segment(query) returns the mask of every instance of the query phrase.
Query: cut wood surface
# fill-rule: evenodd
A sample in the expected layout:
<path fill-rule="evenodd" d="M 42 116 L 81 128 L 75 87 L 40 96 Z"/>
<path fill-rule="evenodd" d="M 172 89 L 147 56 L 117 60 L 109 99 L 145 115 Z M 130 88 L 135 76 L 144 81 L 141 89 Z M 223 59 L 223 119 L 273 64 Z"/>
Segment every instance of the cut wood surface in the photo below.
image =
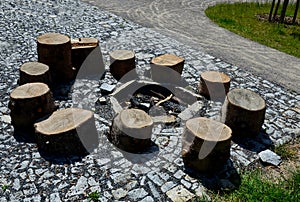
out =
<path fill-rule="evenodd" d="M 252 91 L 245 89 L 234 89 L 228 93 L 222 108 L 222 122 L 229 126 L 233 130 L 233 135 L 240 136 L 255 136 L 259 133 L 264 122 L 266 107 L 265 100 L 256 93 Z"/>
<path fill-rule="evenodd" d="M 226 95 L 229 91 L 230 85 L 230 80 L 231 80 L 229 76 L 221 72 L 213 71 L 207 71 L 200 74 L 199 92 L 206 97 L 211 99 L 212 100 L 220 101 L 224 101 Z"/>
<path fill-rule="evenodd" d="M 126 74 L 132 70 L 135 69 L 135 55 L 133 51 L 127 50 L 116 50 L 109 53 L 110 57 L 110 71 L 112 75 L 113 75 L 115 79 L 119 80 Z M 131 73 L 134 75 L 134 72 Z"/>
<path fill-rule="evenodd" d="M 36 62 L 27 62 L 22 65 L 19 70 L 20 74 L 20 78 L 19 83 L 21 85 L 28 83 L 37 82 L 41 82 L 47 84 L 49 87 L 51 84 L 51 77 L 49 69 L 49 66 L 42 63 Z"/>
<path fill-rule="evenodd" d="M 183 135 L 182 144 L 182 155 L 184 163 L 188 166 L 198 171 L 203 172 L 212 172 L 222 168 L 230 156 L 231 130 L 228 126 L 219 122 L 203 117 L 189 119 L 186 123 L 185 131 Z"/>
<path fill-rule="evenodd" d="M 72 64 L 75 69 L 76 69 L 76 72 L 78 72 L 83 63 L 93 50 L 99 46 L 99 40 L 95 38 L 77 38 L 75 39 L 71 39 L 72 51 Z"/>
<path fill-rule="evenodd" d="M 51 92 L 49 88 L 45 83 L 28 83 L 20 86 L 13 90 L 10 96 L 10 100 L 9 107 L 11 111 L 12 123 L 16 129 L 32 128 L 35 121 L 43 117 L 52 113 L 55 109 L 54 101 Z"/>
<path fill-rule="evenodd" d="M 151 60 L 151 75 L 153 80 L 158 82 L 167 83 L 177 83 L 181 78 L 181 74 L 183 70 L 185 60 L 182 58 L 172 54 L 166 54 L 156 57 Z"/>
<path fill-rule="evenodd" d="M 91 151 L 98 146 L 98 135 L 95 126 L 93 112 L 87 110 L 76 108 L 69 108 L 56 111 L 47 119 L 43 121 L 39 122 L 35 124 L 35 128 L 38 146 L 42 151 L 48 154 L 71 155 L 82 155 L 86 153 Z"/>
<path fill-rule="evenodd" d="M 137 109 L 127 109 L 121 111 L 114 119 L 111 129 L 111 133 L 109 137 L 110 141 L 116 146 L 121 149 L 125 151 L 132 152 L 141 152 L 147 150 L 151 144 L 151 139 L 153 124 L 153 120 L 148 114 L 141 110 Z"/>
<path fill-rule="evenodd" d="M 38 61 L 45 64 L 49 66 L 51 75 L 54 82 L 67 82 L 74 79 L 75 72 L 72 67 L 71 54 L 71 42 L 69 37 L 58 33 L 47 33 L 37 37 L 37 43 Z"/>

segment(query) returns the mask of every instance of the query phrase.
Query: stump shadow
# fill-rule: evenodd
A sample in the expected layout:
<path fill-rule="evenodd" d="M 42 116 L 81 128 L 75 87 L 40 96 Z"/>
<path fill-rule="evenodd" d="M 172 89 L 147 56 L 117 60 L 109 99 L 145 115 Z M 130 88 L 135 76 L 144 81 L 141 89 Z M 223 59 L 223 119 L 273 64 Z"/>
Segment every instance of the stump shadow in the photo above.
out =
<path fill-rule="evenodd" d="M 151 145 L 147 150 L 140 152 L 134 153 L 125 151 L 120 149 L 116 147 L 118 150 L 119 151 L 122 153 L 123 157 L 129 161 L 134 164 L 140 164 L 145 163 L 149 161 L 157 156 L 158 156 L 159 152 L 159 147 L 155 143 L 151 141 Z"/>
<path fill-rule="evenodd" d="M 43 151 L 43 150 L 38 149 L 39 154 L 40 152 L 41 157 L 53 164 L 62 165 L 66 164 L 68 165 L 73 164 L 73 163 L 82 161 L 82 159 L 86 156 L 90 154 L 87 151 L 85 154 L 79 155 L 68 155 L 50 154 L 48 153 Z"/>
<path fill-rule="evenodd" d="M 217 170 L 208 172 L 199 172 L 185 165 L 184 166 L 184 172 L 190 176 L 194 178 L 199 180 L 202 185 L 209 190 L 216 192 L 220 194 L 232 191 L 236 189 L 238 189 L 241 184 L 241 177 L 234 166 L 232 161 L 230 158 L 223 167 Z"/>
<path fill-rule="evenodd" d="M 28 129 L 14 129 L 13 137 L 14 137 L 17 142 L 32 143 L 36 143 L 35 132 L 34 128 L 30 128 Z"/>
<path fill-rule="evenodd" d="M 241 147 L 250 151 L 252 151 L 258 153 L 271 147 L 272 145 L 273 147 L 273 143 L 269 136 L 263 131 L 262 130 L 259 134 L 253 137 L 244 137 L 236 135 L 233 135 L 232 140 L 233 142 L 237 144 Z"/>
<path fill-rule="evenodd" d="M 75 82 L 75 80 L 72 80 L 72 81 L 65 83 L 58 83 L 51 86 L 50 88 L 53 94 L 53 98 L 56 100 L 69 100 L 70 98 L 70 94 L 72 90 L 72 88 Z"/>

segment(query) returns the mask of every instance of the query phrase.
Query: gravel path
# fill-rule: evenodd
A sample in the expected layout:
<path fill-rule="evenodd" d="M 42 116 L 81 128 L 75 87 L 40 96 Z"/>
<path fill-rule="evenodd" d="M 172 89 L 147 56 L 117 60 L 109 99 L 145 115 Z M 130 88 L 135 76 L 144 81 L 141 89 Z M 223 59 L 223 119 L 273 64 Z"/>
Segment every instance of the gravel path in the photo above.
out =
<path fill-rule="evenodd" d="M 294 92 L 288 91 L 275 83 L 254 75 L 220 59 L 147 28 L 141 26 L 93 6 L 75 0 L 59 0 L 55 1 L 39 0 L 21 0 L 17 1 L 1 0 L 0 5 L 0 138 L 0 201 L 88 201 L 90 193 L 100 192 L 100 201 L 175 201 L 179 198 L 189 198 L 207 196 L 207 189 L 214 187 L 226 189 L 235 187 L 238 176 L 238 172 L 242 169 L 257 165 L 259 161 L 258 153 L 268 148 L 272 144 L 282 144 L 300 136 L 300 116 L 299 109 L 300 95 Z M 24 62 L 37 60 L 35 37 L 47 32 L 58 32 L 74 37 L 94 37 L 99 39 L 106 68 L 108 68 L 108 52 L 117 49 L 133 49 L 136 53 L 138 75 L 144 75 L 145 69 L 149 69 L 149 62 L 153 57 L 166 53 L 172 53 L 187 59 L 182 76 L 190 84 L 195 92 L 199 79 L 199 73 L 208 70 L 218 70 L 227 73 L 232 79 L 232 87 L 248 88 L 258 93 L 266 100 L 267 106 L 266 118 L 261 135 L 254 139 L 248 139 L 243 143 L 232 143 L 231 158 L 222 171 L 214 176 L 196 175 L 185 169 L 181 157 L 181 136 L 183 129 L 182 123 L 166 129 L 163 125 L 158 125 L 154 131 L 154 140 L 160 150 L 146 155 L 139 155 L 128 158 L 110 144 L 104 134 L 108 131 L 111 123 L 111 109 L 109 103 L 105 105 L 93 104 L 91 108 L 95 113 L 96 126 L 99 134 L 100 142 L 99 147 L 91 154 L 82 158 L 73 157 L 53 159 L 40 154 L 35 143 L 26 142 L 15 139 L 13 135 L 14 131 L 10 123 L 8 104 L 11 91 L 17 86 L 18 74 L 18 69 Z M 96 101 L 101 94 L 98 90 L 103 83 L 115 85 L 116 81 L 107 73 L 104 79 L 97 81 L 78 81 L 79 92 L 75 91 L 66 98 L 56 98 L 56 103 L 62 108 L 74 106 L 74 98 L 78 92 L 90 101 Z M 199 106 L 203 106 L 198 112 L 202 113 L 207 117 L 218 119 L 222 102 L 212 102 L 204 99 L 199 102 Z"/>
<path fill-rule="evenodd" d="M 104 0 L 82 0 L 91 3 L 116 14 L 171 37 L 176 39 L 181 42 L 197 49 L 202 49 L 207 53 L 219 58 L 229 63 L 240 67 L 247 71 L 250 71 L 264 78 L 280 84 L 299 93 L 300 91 L 300 58 L 297 58 L 248 40 L 219 27 L 208 19 L 204 12 L 206 8 L 219 2 L 226 2 L 223 0 L 185 0 L 181 1 L 175 0 L 125 0 L 112 0 L 108 1 Z M 232 0 L 229 2 L 235 2 L 239 0 Z"/>

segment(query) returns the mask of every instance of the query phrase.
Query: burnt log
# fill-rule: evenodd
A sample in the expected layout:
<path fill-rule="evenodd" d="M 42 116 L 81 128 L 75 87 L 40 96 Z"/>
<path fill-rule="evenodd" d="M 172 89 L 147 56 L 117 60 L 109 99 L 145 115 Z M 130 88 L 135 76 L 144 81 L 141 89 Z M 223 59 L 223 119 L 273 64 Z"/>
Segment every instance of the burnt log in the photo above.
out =
<path fill-rule="evenodd" d="M 37 123 L 34 125 L 35 129 L 35 133 L 39 150 L 48 155 L 57 155 L 66 156 L 77 155 L 81 156 L 87 154 L 91 152 L 97 147 L 99 142 L 98 138 L 98 134 L 96 130 L 93 112 L 87 110 L 76 108 L 69 108 L 65 109 L 56 111 L 47 119 Z"/>
<path fill-rule="evenodd" d="M 252 91 L 244 89 L 234 89 L 228 93 L 222 108 L 221 118 L 222 122 L 229 126 L 233 132 L 233 136 L 244 136 L 251 137 L 258 135 L 264 122 L 266 107 L 265 100 L 256 93 Z"/>
<path fill-rule="evenodd" d="M 36 62 L 28 62 L 26 63 L 25 63 L 20 67 L 19 72 L 20 74 L 19 85 L 22 85 L 28 83 L 39 82 L 47 84 L 49 86 L 51 86 L 51 77 L 49 69 L 49 66 L 42 63 Z"/>
<path fill-rule="evenodd" d="M 200 94 L 212 100 L 217 101 L 224 101 L 226 95 L 229 91 L 230 85 L 230 77 L 227 75 L 221 72 L 213 71 L 207 71 L 200 74 L 200 78 L 199 89 Z"/>
<path fill-rule="evenodd" d="M 10 96 L 9 109 L 11 110 L 10 117 L 11 115 L 12 124 L 16 130 L 24 130 L 28 129 L 29 130 L 33 129 L 34 123 L 39 119 L 51 114 L 56 108 L 51 92 L 49 88 L 46 84 L 42 83 L 29 83 L 22 85 L 13 90 Z"/>
<path fill-rule="evenodd" d="M 119 80 L 129 72 L 134 69 L 135 69 L 136 66 L 135 61 L 135 55 L 133 51 L 127 50 L 116 50 L 109 53 L 110 57 L 110 72 L 116 80 Z M 134 74 L 135 76 L 137 75 L 135 74 Z"/>
<path fill-rule="evenodd" d="M 133 152 L 133 153 L 146 151 L 151 145 L 151 139 L 153 124 L 153 120 L 148 114 L 141 110 L 137 109 L 127 109 L 121 111 L 114 119 L 112 125 L 109 137 L 108 138 L 115 146 L 122 150 L 129 152 Z"/>
<path fill-rule="evenodd" d="M 216 121 L 207 118 L 201 117 L 191 119 L 186 122 L 185 129 L 182 139 L 182 156 L 184 164 L 188 167 L 200 172 L 214 172 L 222 168 L 226 163 L 230 156 L 231 133 L 231 129 L 226 125 Z"/>
<path fill-rule="evenodd" d="M 71 53 L 71 42 L 69 37 L 58 33 L 47 33 L 37 37 L 37 43 L 38 61 L 45 64 L 49 66 L 50 70 L 51 76 L 54 82 L 59 82 L 61 83 L 68 82 L 74 79 L 75 75 L 75 72 L 72 66 Z"/>

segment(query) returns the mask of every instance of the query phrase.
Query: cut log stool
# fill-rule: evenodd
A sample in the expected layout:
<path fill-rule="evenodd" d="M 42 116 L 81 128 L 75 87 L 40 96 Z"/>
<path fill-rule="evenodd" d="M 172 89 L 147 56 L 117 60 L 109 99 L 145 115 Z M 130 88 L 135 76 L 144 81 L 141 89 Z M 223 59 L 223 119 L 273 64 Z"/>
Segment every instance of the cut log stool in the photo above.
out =
<path fill-rule="evenodd" d="M 99 46 L 99 40 L 95 38 L 78 38 L 74 39 L 71 39 L 72 51 L 72 65 L 76 70 L 76 72 L 77 74 L 81 66 L 86 59 L 93 50 Z"/>
<path fill-rule="evenodd" d="M 181 74 L 183 70 L 185 60 L 182 58 L 172 54 L 165 54 L 160 56 L 156 57 L 151 60 L 151 73 L 153 81 L 154 81 L 162 83 L 171 83 L 180 81 L 181 77 Z"/>
<path fill-rule="evenodd" d="M 194 118 L 187 121 L 182 141 L 182 156 L 184 164 L 189 167 L 197 171 L 202 172 L 213 172 L 218 170 L 222 168 L 226 163 L 230 156 L 231 133 L 231 129 L 226 125 L 216 121 L 202 117 Z"/>
<path fill-rule="evenodd" d="M 35 124 L 35 132 L 38 146 L 41 151 L 48 155 L 57 155 L 66 156 L 77 155 L 81 156 L 91 152 L 97 147 L 99 142 L 98 138 L 98 134 L 96 130 L 93 112 L 87 110 L 75 108 L 68 108 L 62 110 L 56 111 L 47 119 L 43 121 L 39 122 Z"/>
<path fill-rule="evenodd" d="M 39 82 L 47 84 L 49 86 L 51 86 L 51 77 L 49 69 L 49 66 L 42 63 L 36 62 L 27 62 L 21 66 L 19 70 L 20 74 L 19 85 L 22 85 L 28 83 Z"/>
<path fill-rule="evenodd" d="M 47 85 L 43 83 L 29 83 L 22 85 L 13 90 L 10 96 L 9 108 L 11 111 L 10 115 L 11 115 L 12 124 L 16 130 L 14 131 L 19 130 L 32 129 L 35 122 L 39 119 L 52 113 L 56 108 L 54 101 L 52 97 L 52 93 Z"/>
<path fill-rule="evenodd" d="M 201 73 L 200 77 L 199 90 L 200 94 L 212 100 L 217 101 L 224 101 L 226 95 L 229 91 L 230 85 L 230 80 L 231 80 L 229 76 L 223 73 L 215 71 L 208 71 Z"/>
<path fill-rule="evenodd" d="M 37 37 L 37 43 L 38 61 L 45 64 L 49 66 L 52 79 L 55 82 L 68 82 L 74 79 L 75 73 L 73 66 L 72 68 L 71 53 L 71 42 L 69 37 L 61 34 L 55 33 L 47 33 Z"/>
<path fill-rule="evenodd" d="M 265 101 L 259 95 L 252 91 L 244 89 L 234 89 L 228 93 L 224 103 L 222 107 L 222 113 L 221 118 L 222 122 L 229 126 L 233 132 L 233 136 L 249 136 L 247 137 L 258 135 L 264 122 L 266 107 Z"/>
<path fill-rule="evenodd" d="M 141 110 L 137 109 L 127 109 L 120 112 L 114 119 L 112 124 L 110 136 L 108 137 L 111 142 L 117 147 L 122 150 L 129 152 L 133 152 L 133 153 L 146 151 L 151 145 L 151 139 L 153 124 L 153 120 L 148 114 Z"/>
<path fill-rule="evenodd" d="M 109 53 L 110 57 L 110 71 L 113 76 L 116 80 L 120 80 L 123 76 L 132 70 L 135 69 L 135 55 L 133 51 L 127 50 L 116 50 Z"/>

